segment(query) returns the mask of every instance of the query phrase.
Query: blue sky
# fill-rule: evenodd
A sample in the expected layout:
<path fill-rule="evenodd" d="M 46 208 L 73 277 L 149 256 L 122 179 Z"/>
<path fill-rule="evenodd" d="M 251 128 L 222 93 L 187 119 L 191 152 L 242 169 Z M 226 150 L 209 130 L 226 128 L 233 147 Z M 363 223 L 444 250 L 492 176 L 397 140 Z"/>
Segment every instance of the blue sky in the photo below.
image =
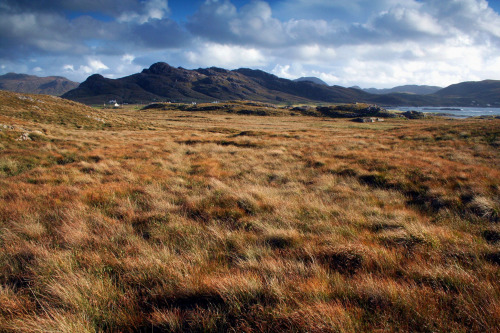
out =
<path fill-rule="evenodd" d="M 27 73 L 41 76 L 60 75 L 81 82 L 95 72 L 113 78 L 134 74 L 159 61 L 186 68 L 194 68 L 215 66 L 231 69 L 246 67 L 261 69 L 286 78 L 296 78 L 302 76 L 316 76 L 333 85 L 371 87 L 389 87 L 405 84 L 423 84 L 444 86 L 458 82 L 500 78 L 500 0 L 204 0 L 47 0 L 43 1 L 21 0 L 0 0 L 0 74 L 10 72 Z"/>
<path fill-rule="evenodd" d="M 491 8 L 495 10 L 498 13 L 500 13 L 500 1 L 496 0 L 492 0 L 488 1 Z"/>

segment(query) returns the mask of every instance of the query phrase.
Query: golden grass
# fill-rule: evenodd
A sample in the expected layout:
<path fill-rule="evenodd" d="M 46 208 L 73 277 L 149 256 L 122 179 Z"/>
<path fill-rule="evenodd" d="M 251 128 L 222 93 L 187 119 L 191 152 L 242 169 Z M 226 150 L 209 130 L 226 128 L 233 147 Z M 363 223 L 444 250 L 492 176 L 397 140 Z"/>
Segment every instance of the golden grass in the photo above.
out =
<path fill-rule="evenodd" d="M 51 102 L 48 96 L 1 94 L 0 114 L 0 152 L 0 331 L 14 332 L 183 331 L 268 331 L 351 332 L 355 331 L 494 332 L 500 327 L 499 245 L 500 181 L 498 141 L 500 124 L 499 120 L 388 120 L 382 123 L 356 124 L 347 120 L 294 116 L 256 116 L 171 110 L 96 110 L 58 99 L 53 112 L 38 111 L 36 118 L 20 110 Z M 18 140 L 23 132 L 36 133 L 31 140 Z M 97 114 L 110 125 L 88 118 L 88 114 Z M 90 119 L 78 128 L 81 119 Z"/>

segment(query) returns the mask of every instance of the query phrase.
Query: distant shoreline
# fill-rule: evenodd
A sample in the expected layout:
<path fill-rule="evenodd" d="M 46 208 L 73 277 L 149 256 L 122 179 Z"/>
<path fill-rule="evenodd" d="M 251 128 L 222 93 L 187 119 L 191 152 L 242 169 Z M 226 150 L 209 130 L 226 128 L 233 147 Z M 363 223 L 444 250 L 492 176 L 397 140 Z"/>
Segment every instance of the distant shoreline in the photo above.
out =
<path fill-rule="evenodd" d="M 460 118 L 465 118 L 483 116 L 500 116 L 500 108 L 496 107 L 445 107 L 433 107 L 427 106 L 423 107 L 398 106 L 390 109 L 402 111 L 412 111 L 410 110 L 419 111 L 428 114 L 435 114 L 439 116 L 450 116 Z"/>

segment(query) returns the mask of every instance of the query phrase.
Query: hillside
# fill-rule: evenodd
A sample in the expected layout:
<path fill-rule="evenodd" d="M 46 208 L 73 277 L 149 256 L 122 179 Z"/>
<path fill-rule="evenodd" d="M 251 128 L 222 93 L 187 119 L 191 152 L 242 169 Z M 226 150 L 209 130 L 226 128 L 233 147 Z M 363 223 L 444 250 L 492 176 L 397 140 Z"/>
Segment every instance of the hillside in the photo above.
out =
<path fill-rule="evenodd" d="M 62 95 L 67 92 L 78 87 L 79 83 L 71 81 L 63 77 L 56 76 L 42 77 L 24 74 L 8 73 L 0 76 L 0 90 L 4 90 L 21 93 L 42 94 L 58 96 Z"/>
<path fill-rule="evenodd" d="M 493 106 L 500 106 L 500 80 L 483 80 L 485 81 L 473 82 L 465 82 L 452 85 L 446 88 L 442 89 L 435 93 L 435 95 L 457 101 L 455 103 L 468 102 L 469 104 L 481 104 L 479 105 L 490 104 Z"/>
<path fill-rule="evenodd" d="M 48 95 L 22 94 L 4 91 L 0 91 L 0 119 L 3 124 L 10 124 L 11 120 L 17 123 L 27 123 L 37 124 L 37 126 L 55 124 L 71 128 L 103 128 L 105 121 L 109 117 L 104 113 L 90 107 L 71 101 L 57 97 Z"/>
<path fill-rule="evenodd" d="M 482 107 L 493 106 L 500 107 L 500 81 L 490 80 L 481 81 L 465 82 L 457 84 L 441 89 L 434 93 L 424 95 L 404 93 L 392 93 L 380 95 L 370 98 L 374 102 L 383 105 L 393 105 L 424 106 L 477 106 Z"/>
<path fill-rule="evenodd" d="M 500 120 L 450 119 L 407 120 L 393 117 L 377 123 L 355 123 L 350 120 L 303 116 L 291 110 L 257 102 L 235 103 L 231 114 L 224 104 L 188 104 L 183 111 L 167 103 L 138 110 L 132 105 L 122 109 L 98 110 L 70 101 L 48 96 L 0 92 L 0 332 L 465 332 L 493 332 L 500 324 L 500 287 L 498 280 L 500 261 L 500 140 Z M 248 115 L 239 112 L 255 108 L 255 113 Z M 261 112 L 269 112 L 269 117 L 255 116 Z"/>

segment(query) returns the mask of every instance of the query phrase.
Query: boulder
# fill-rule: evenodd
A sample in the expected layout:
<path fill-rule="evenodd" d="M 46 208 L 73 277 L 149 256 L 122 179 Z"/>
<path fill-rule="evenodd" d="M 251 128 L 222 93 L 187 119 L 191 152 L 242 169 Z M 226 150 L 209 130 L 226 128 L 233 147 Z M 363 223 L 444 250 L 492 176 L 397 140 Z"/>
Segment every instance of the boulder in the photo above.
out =
<path fill-rule="evenodd" d="M 22 133 L 22 135 L 16 140 L 19 141 L 31 141 L 32 139 L 29 134 L 28 132 L 24 132 L 26 133 Z"/>

